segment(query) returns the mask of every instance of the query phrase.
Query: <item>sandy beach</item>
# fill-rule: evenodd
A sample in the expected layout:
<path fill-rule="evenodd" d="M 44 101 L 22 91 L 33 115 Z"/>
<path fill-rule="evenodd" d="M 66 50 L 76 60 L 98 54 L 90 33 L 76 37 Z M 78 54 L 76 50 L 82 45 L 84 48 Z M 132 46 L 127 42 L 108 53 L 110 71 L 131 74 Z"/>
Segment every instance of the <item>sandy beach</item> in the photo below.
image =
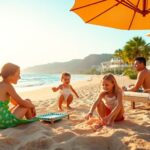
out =
<path fill-rule="evenodd" d="M 91 127 L 87 125 L 86 121 L 84 117 L 89 110 L 90 106 L 96 99 L 99 93 L 100 87 L 100 83 L 102 76 L 98 76 L 94 75 L 96 76 L 91 76 L 91 79 L 84 81 L 79 81 L 73 84 L 74 88 L 76 89 L 79 94 L 80 98 L 78 99 L 74 99 L 72 106 L 74 109 L 70 111 L 67 111 L 65 106 L 62 108 L 69 113 L 70 119 L 65 118 L 59 122 L 53 124 L 48 124 L 41 122 L 37 122 L 25 125 L 21 125 L 17 127 L 3 130 L 0 130 L 0 150 L 101 150 L 150 150 L 150 109 L 142 104 L 137 104 L 137 108 L 133 110 L 131 107 L 130 102 L 124 101 L 125 113 L 125 121 L 120 122 L 116 123 L 111 127 L 101 127 L 98 131 L 94 132 Z M 24 98 L 30 98 L 36 106 L 37 114 L 41 114 L 49 112 L 57 112 L 57 97 L 58 93 L 53 93 L 50 87 L 45 87 L 40 89 L 19 93 Z M 126 85 L 130 84 L 135 83 L 135 81 L 123 76 L 116 76 L 117 80 L 120 85 Z M 97 115 L 95 111 L 95 116 Z"/>

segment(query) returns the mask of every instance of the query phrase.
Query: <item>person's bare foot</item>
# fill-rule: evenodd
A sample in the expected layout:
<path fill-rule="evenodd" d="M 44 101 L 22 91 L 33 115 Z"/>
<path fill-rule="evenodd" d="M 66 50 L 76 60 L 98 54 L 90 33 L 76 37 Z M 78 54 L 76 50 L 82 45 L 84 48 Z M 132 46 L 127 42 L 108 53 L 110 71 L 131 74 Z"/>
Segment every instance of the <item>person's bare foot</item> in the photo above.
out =
<path fill-rule="evenodd" d="M 68 111 L 69 110 L 72 110 L 73 108 L 69 106 L 67 106 Z"/>
<path fill-rule="evenodd" d="M 61 112 L 63 111 L 63 109 L 58 107 L 58 111 Z"/>

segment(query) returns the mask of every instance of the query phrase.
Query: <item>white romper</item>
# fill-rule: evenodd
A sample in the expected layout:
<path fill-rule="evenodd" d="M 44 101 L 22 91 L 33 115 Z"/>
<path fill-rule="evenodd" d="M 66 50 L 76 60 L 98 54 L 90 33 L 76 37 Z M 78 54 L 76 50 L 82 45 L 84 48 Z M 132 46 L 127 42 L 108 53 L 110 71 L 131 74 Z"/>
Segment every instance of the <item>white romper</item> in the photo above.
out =
<path fill-rule="evenodd" d="M 102 99 L 104 100 L 102 100 L 106 107 L 110 109 L 111 110 L 112 110 L 117 106 L 118 102 L 117 97 L 116 96 L 110 97 L 109 98 L 106 94 L 105 97 Z"/>
<path fill-rule="evenodd" d="M 71 89 L 67 87 L 63 87 L 61 91 L 60 89 L 60 94 L 63 95 L 65 100 L 67 101 L 68 97 L 73 94 L 72 93 Z"/>

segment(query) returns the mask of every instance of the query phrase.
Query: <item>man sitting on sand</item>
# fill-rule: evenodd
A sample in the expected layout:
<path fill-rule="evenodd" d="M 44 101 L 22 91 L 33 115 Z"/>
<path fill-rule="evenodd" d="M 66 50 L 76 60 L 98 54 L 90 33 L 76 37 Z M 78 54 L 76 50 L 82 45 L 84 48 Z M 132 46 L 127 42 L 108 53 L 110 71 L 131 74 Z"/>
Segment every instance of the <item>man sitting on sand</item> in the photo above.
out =
<path fill-rule="evenodd" d="M 138 57 L 135 59 L 134 66 L 138 73 L 137 77 L 137 81 L 136 81 L 135 85 L 134 85 L 129 88 L 123 87 L 123 90 L 128 91 L 134 91 L 132 92 L 140 91 L 138 90 L 142 87 L 143 88 L 143 92 L 150 92 L 150 72 L 146 67 L 146 59 L 143 57 Z"/>

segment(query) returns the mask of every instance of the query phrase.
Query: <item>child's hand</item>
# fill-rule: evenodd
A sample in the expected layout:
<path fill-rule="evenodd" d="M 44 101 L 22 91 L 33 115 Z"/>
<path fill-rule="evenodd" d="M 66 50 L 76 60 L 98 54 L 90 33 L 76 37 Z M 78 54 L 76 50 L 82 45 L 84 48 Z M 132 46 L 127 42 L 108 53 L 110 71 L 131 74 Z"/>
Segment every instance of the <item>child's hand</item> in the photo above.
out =
<path fill-rule="evenodd" d="M 103 125 L 110 125 L 111 123 L 111 119 L 108 115 L 107 117 L 102 118 L 102 121 Z"/>
<path fill-rule="evenodd" d="M 94 115 L 90 112 L 85 116 L 85 120 L 86 118 L 87 120 L 93 116 Z"/>
<path fill-rule="evenodd" d="M 123 91 L 127 91 L 127 87 L 123 86 L 122 89 Z"/>
<path fill-rule="evenodd" d="M 55 88 L 54 86 L 52 89 L 53 92 L 56 92 L 57 90 L 56 86 Z"/>
<path fill-rule="evenodd" d="M 31 103 L 33 102 L 29 99 L 25 99 L 25 101 L 27 101 L 29 106 L 33 108 L 35 108 L 35 106 Z"/>
<path fill-rule="evenodd" d="M 61 85 L 63 84 L 59 85 L 59 89 L 63 90 L 61 89 L 63 89 L 63 85 Z"/>
<path fill-rule="evenodd" d="M 36 110 L 34 104 L 31 103 L 33 102 L 29 99 L 26 99 L 26 101 L 30 102 L 33 106 L 32 110 L 31 108 L 32 116 L 33 117 L 37 116 L 36 115 Z"/>
<path fill-rule="evenodd" d="M 35 117 L 36 115 L 36 113 L 35 106 L 32 110 L 32 117 Z"/>

